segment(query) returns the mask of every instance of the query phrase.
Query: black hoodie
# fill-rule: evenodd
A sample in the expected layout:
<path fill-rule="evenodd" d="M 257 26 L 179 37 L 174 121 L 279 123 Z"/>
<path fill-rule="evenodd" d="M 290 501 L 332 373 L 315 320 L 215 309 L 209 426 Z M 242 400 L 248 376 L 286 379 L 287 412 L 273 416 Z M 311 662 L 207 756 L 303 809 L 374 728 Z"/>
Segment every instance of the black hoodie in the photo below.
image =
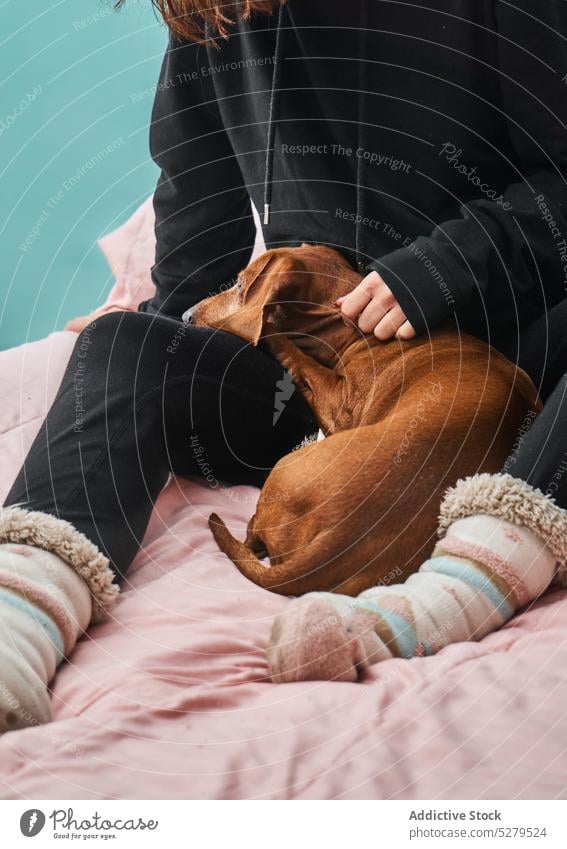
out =
<path fill-rule="evenodd" d="M 506 348 L 517 324 L 521 327 L 567 295 L 567 0 L 291 0 L 271 16 L 257 14 L 235 26 L 229 39 L 207 46 L 170 40 L 158 84 L 151 126 L 151 153 L 162 172 L 155 194 L 157 249 L 153 277 L 157 294 L 139 309 L 179 317 L 186 308 L 229 284 L 250 259 L 255 235 L 251 201 L 264 218 L 263 233 L 268 248 L 310 242 L 331 245 L 344 253 L 363 270 L 378 270 L 419 334 L 455 316 L 459 326 Z"/>

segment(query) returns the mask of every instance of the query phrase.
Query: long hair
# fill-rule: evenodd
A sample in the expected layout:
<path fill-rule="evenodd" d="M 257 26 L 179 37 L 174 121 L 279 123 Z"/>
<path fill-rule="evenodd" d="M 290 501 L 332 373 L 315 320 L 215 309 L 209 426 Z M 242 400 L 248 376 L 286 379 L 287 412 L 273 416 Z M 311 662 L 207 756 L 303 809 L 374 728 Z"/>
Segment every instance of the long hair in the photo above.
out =
<path fill-rule="evenodd" d="M 227 36 L 230 25 L 234 23 L 235 18 L 248 19 L 253 12 L 260 12 L 269 14 L 281 3 L 286 0 L 223 0 L 176 0 L 151 0 L 154 6 L 172 32 L 183 38 L 198 41 L 204 39 L 206 25 L 212 34 L 223 37 Z M 116 0 L 116 7 L 124 6 L 125 0 Z"/>

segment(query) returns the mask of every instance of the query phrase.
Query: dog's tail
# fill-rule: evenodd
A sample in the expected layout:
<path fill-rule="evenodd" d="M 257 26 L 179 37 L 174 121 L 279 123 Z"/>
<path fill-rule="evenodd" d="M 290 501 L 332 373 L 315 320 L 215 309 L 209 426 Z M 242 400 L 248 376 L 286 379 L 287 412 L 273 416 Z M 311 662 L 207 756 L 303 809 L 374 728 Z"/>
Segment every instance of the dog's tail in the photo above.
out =
<path fill-rule="evenodd" d="M 296 595 L 310 590 L 309 584 L 309 576 L 295 574 L 297 565 L 291 561 L 270 567 L 263 564 L 249 547 L 235 538 L 230 532 L 224 522 L 217 514 L 213 513 L 209 518 L 209 527 L 221 551 L 229 557 L 244 576 L 257 585 L 261 587 L 283 595 Z"/>

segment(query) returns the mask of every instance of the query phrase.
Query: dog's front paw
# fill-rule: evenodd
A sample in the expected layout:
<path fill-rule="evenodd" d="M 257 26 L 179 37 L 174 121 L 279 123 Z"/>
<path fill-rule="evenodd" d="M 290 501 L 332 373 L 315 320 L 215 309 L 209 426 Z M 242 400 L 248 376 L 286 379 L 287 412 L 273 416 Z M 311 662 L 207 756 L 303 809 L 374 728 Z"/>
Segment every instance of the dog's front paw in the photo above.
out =
<path fill-rule="evenodd" d="M 280 683 L 314 680 L 330 680 L 348 682 L 355 682 L 358 677 L 357 665 L 361 656 L 360 638 L 346 629 L 343 619 L 332 604 L 321 599 L 311 599 L 305 598 L 291 603 L 285 612 L 279 615 L 274 621 L 267 653 L 272 682 Z"/>

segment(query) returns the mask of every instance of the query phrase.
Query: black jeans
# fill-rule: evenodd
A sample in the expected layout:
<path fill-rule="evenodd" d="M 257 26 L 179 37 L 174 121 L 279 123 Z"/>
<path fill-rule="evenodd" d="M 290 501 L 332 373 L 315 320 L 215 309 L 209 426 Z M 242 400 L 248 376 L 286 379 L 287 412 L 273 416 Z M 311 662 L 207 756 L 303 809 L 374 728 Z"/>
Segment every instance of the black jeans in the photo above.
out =
<path fill-rule="evenodd" d="M 70 521 L 106 554 L 118 576 L 124 576 L 141 543 L 155 500 L 172 472 L 184 476 L 204 475 L 229 482 L 261 485 L 276 461 L 317 428 L 309 409 L 297 391 L 291 395 L 278 419 L 276 399 L 287 398 L 282 367 L 267 354 L 228 334 L 183 325 L 174 320 L 137 313 L 114 313 L 97 320 L 79 336 L 56 398 L 5 502 L 48 513 Z M 505 466 L 505 470 L 550 494 L 560 506 L 567 509 L 567 475 L 561 472 L 567 456 L 567 300 L 523 334 L 517 360 L 533 378 L 546 403 L 544 409 Z"/>
<path fill-rule="evenodd" d="M 171 474 L 261 486 L 278 459 L 292 449 L 318 427 L 302 395 L 284 378 L 284 370 L 273 357 L 232 335 L 203 328 L 187 327 L 175 320 L 141 313 L 109 313 L 87 327 L 79 336 L 53 404 L 4 503 L 44 512 L 71 522 L 108 557 L 117 577 L 123 577 L 139 548 L 156 499 Z"/>
<path fill-rule="evenodd" d="M 505 465 L 504 470 L 538 488 L 553 499 L 562 509 L 567 509 L 567 300 L 564 300 L 533 324 L 523 336 L 518 362 L 532 377 L 544 402 L 544 409 L 534 421 L 525 436 L 521 435 L 516 448 Z"/>

